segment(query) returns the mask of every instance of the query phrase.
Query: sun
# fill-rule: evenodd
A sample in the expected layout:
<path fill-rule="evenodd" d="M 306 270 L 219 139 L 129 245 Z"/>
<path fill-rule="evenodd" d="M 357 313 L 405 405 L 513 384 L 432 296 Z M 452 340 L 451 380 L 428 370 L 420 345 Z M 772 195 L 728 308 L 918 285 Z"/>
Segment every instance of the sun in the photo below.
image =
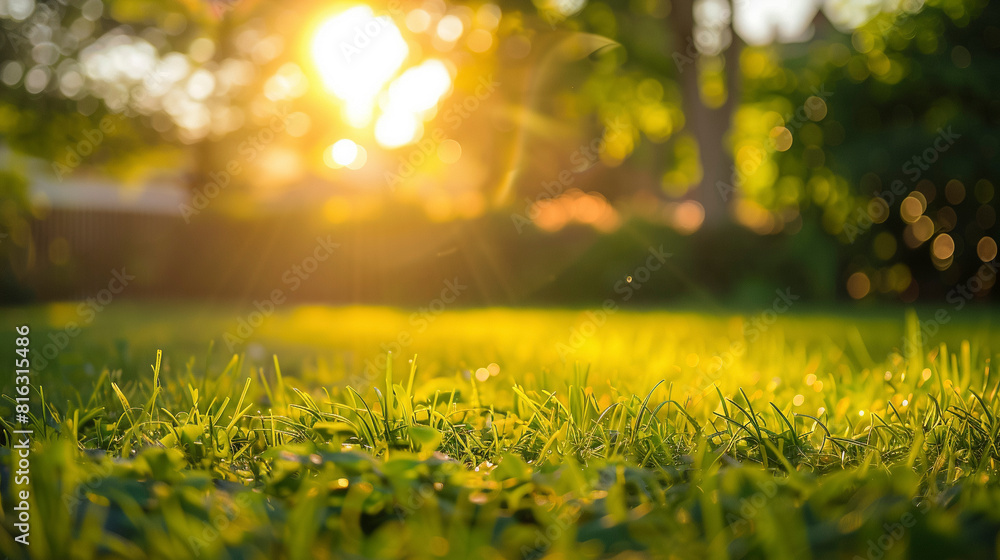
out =
<path fill-rule="evenodd" d="M 379 145 L 390 149 L 412 144 L 423 136 L 424 122 L 435 115 L 438 103 L 452 90 L 452 69 L 445 62 L 435 59 L 411 62 L 411 49 L 399 28 L 389 15 L 377 15 L 370 6 L 356 5 L 332 15 L 317 28 L 311 43 L 311 54 L 325 89 L 339 101 L 343 121 L 358 130 L 369 127 Z"/>
<path fill-rule="evenodd" d="M 397 72 L 409 54 L 409 48 L 390 16 L 376 16 L 370 7 L 359 4 L 329 18 L 317 29 L 312 44 L 312 53 L 325 87 L 338 98 L 349 103 L 360 103 L 371 102 L 375 96 Z"/>

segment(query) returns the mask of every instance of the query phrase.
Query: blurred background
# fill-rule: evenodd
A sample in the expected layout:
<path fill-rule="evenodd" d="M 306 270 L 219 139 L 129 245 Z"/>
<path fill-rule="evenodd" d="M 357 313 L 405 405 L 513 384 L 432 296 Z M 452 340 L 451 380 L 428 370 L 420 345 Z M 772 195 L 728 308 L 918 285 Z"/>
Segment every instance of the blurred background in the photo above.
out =
<path fill-rule="evenodd" d="M 718 305 L 770 303 L 781 289 L 814 303 L 965 302 L 994 300 L 1000 137 L 1000 4 L 983 0 L 619 0 L 317 2 L 310 0 L 0 0 L 0 303 L 85 299 L 112 287 L 130 297 L 251 303 L 282 289 L 283 300 L 420 306 L 459 282 L 462 305 L 588 305 L 608 297 L 643 303 Z"/>

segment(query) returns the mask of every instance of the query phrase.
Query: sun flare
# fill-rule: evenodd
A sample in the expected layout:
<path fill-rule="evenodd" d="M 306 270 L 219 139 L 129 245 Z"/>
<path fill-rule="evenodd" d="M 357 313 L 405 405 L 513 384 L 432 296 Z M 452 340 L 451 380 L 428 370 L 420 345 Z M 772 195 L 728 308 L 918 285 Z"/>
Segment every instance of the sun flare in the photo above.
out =
<path fill-rule="evenodd" d="M 312 41 L 312 55 L 325 88 L 339 100 L 342 118 L 350 126 L 360 129 L 374 124 L 372 131 L 378 145 L 391 149 L 407 145 L 419 140 L 423 133 L 424 123 L 435 115 L 438 104 L 452 89 L 453 72 L 445 62 L 435 59 L 407 63 L 411 55 L 410 47 L 392 18 L 386 15 L 376 15 L 369 6 L 358 5 L 345 10 L 331 17 L 319 26 Z"/>
<path fill-rule="evenodd" d="M 318 28 L 312 42 L 312 54 L 325 87 L 338 98 L 345 102 L 352 122 L 369 121 L 376 96 L 397 72 L 409 54 L 409 47 L 391 18 L 387 16 L 376 16 L 370 7 L 362 5 L 350 8 L 331 17 Z M 368 113 L 367 119 L 361 118 L 366 108 Z"/>

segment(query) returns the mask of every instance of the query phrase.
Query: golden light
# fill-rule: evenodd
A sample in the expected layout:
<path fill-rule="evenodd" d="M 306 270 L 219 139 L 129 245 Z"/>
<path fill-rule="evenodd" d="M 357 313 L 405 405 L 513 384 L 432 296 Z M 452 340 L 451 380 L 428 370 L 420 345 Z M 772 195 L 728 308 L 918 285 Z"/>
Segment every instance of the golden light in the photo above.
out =
<path fill-rule="evenodd" d="M 350 101 L 343 106 L 342 115 L 348 124 L 356 128 L 362 128 L 368 125 L 371 121 L 375 105 L 373 99 L 368 99 L 364 100 Z"/>
<path fill-rule="evenodd" d="M 545 8 L 549 10 L 553 11 L 562 17 L 568 17 L 575 14 L 584 8 L 588 0 L 549 0 L 545 2 Z"/>
<path fill-rule="evenodd" d="M 502 15 L 501 10 L 496 4 L 488 3 L 482 5 L 476 13 L 476 23 L 481 27 L 492 30 L 497 28 L 499 24 Z"/>
<path fill-rule="evenodd" d="M 477 53 L 482 53 L 488 51 L 491 47 L 493 43 L 493 37 L 491 33 L 483 29 L 478 29 L 471 32 L 468 37 L 467 42 L 470 50 Z"/>
<path fill-rule="evenodd" d="M 922 215 L 909 227 L 912 227 L 914 236 L 920 243 L 922 243 L 928 240 L 933 236 L 935 229 L 933 222 L 927 215 Z"/>
<path fill-rule="evenodd" d="M 422 113 L 435 108 L 439 100 L 448 93 L 451 87 L 451 76 L 445 64 L 439 60 L 431 59 L 418 66 L 408 69 L 389 85 L 387 105 L 385 109 L 387 113 L 398 111 L 414 113 Z"/>
<path fill-rule="evenodd" d="M 452 164 L 457 162 L 461 157 L 462 151 L 461 144 L 455 140 L 451 139 L 445 139 L 439 145 L 437 151 L 437 155 L 442 162 L 446 164 Z"/>
<path fill-rule="evenodd" d="M 982 237 L 977 244 L 977 254 L 983 262 L 991 262 L 997 255 L 997 244 L 991 237 Z"/>
<path fill-rule="evenodd" d="M 374 123 L 374 139 L 381 147 L 389 149 L 398 148 L 418 141 L 423 134 L 424 122 L 435 116 L 439 102 L 451 92 L 454 69 L 441 60 L 428 59 L 415 66 L 405 64 L 410 57 L 410 50 L 400 30 L 389 16 L 376 16 L 369 6 L 357 6 L 345 10 L 331 17 L 319 26 L 312 40 L 311 49 L 322 81 L 327 90 L 342 101 L 342 117 L 351 127 L 364 128 Z M 455 16 L 445 16 L 433 28 L 437 35 L 452 42 L 458 40 L 465 30 L 462 20 Z M 434 17 L 427 10 L 416 9 L 406 15 L 406 27 L 409 31 L 430 30 Z M 331 167 L 351 167 L 342 161 L 357 161 L 344 155 L 336 158 L 331 147 L 324 158 Z"/>
<path fill-rule="evenodd" d="M 350 139 L 342 139 L 327 148 L 324 153 L 324 161 L 327 166 L 335 169 L 345 167 L 354 170 L 360 169 L 367 162 L 367 150 Z"/>
<path fill-rule="evenodd" d="M 674 227 L 681 235 L 689 235 L 694 233 L 701 227 L 705 216 L 704 207 L 696 201 L 690 200 L 678 204 L 674 212 Z"/>
<path fill-rule="evenodd" d="M 816 96 L 812 96 L 806 99 L 804 106 L 805 112 L 810 120 L 816 121 L 820 121 L 827 115 L 828 109 L 826 103 L 822 98 Z"/>
<path fill-rule="evenodd" d="M 852 274 L 848 279 L 846 288 L 849 294 L 853 299 L 860 299 L 864 297 L 869 293 L 871 286 L 868 276 L 864 273 L 859 271 Z"/>
<path fill-rule="evenodd" d="M 369 121 L 375 98 L 385 85 L 397 72 L 409 54 L 409 47 L 391 18 L 387 16 L 376 16 L 369 6 L 356 6 L 339 13 L 320 25 L 313 38 L 311 51 L 324 85 L 330 92 L 347 103 L 344 117 L 354 126 Z"/>
<path fill-rule="evenodd" d="M 351 163 L 356 159 L 358 152 L 358 147 L 356 143 L 348 139 L 341 139 L 331 146 L 331 155 L 334 162 L 342 166 L 346 166 Z"/>
<path fill-rule="evenodd" d="M 334 161 L 332 151 L 333 146 L 331 145 L 326 148 L 323 153 L 323 158 L 324 162 L 328 167 L 336 169 L 342 166 Z"/>
<path fill-rule="evenodd" d="M 782 152 L 786 151 L 791 147 L 793 140 L 791 132 L 786 128 L 782 126 L 777 126 L 770 131 L 769 135 L 774 144 L 775 150 Z"/>
<path fill-rule="evenodd" d="M 362 168 L 367 161 L 367 151 L 364 147 L 359 145 L 357 154 L 354 160 L 346 166 L 348 169 L 355 170 Z"/>
<path fill-rule="evenodd" d="M 278 101 L 284 99 L 300 97 L 304 94 L 307 88 L 307 81 L 305 75 L 297 64 L 293 63 L 286 63 L 271 77 L 265 82 L 264 87 L 265 97 L 273 101 Z"/>
<path fill-rule="evenodd" d="M 216 86 L 216 82 L 213 74 L 203 69 L 199 69 L 192 74 L 187 83 L 186 93 L 194 100 L 202 100 L 208 97 L 213 91 Z"/>
<path fill-rule="evenodd" d="M 409 12 L 406 17 L 405 20 L 406 25 L 409 30 L 415 33 L 420 33 L 426 31 L 429 27 L 431 23 L 431 16 L 427 11 L 418 8 Z"/>
<path fill-rule="evenodd" d="M 437 35 L 443 40 L 450 43 L 458 40 L 461 36 L 464 30 L 463 22 L 456 15 L 447 15 L 440 20 L 436 28 Z"/>
<path fill-rule="evenodd" d="M 934 257 L 940 260 L 945 260 L 950 258 L 954 255 L 955 246 L 953 238 L 945 232 L 936 238 L 932 244 L 932 253 Z"/>
<path fill-rule="evenodd" d="M 257 176 L 258 184 L 266 189 L 295 180 L 303 173 L 303 164 L 301 155 L 295 150 L 284 147 L 275 147 L 268 150 L 256 161 L 258 174 Z"/>
<path fill-rule="evenodd" d="M 619 219 L 616 211 L 601 194 L 595 192 L 585 193 L 575 188 L 570 188 L 563 194 L 553 198 L 541 200 L 535 203 L 532 212 L 532 219 L 536 226 L 542 230 L 552 232 L 557 231 L 573 222 L 589 225 L 600 231 L 612 231 L 619 226 Z"/>
<path fill-rule="evenodd" d="M 900 208 L 900 213 L 903 220 L 908 223 L 913 223 L 917 221 L 923 213 L 925 209 L 925 206 L 920 199 L 912 193 L 902 201 Z"/>
<path fill-rule="evenodd" d="M 289 115 L 287 119 L 286 129 L 287 135 L 297 138 L 305 136 L 311 127 L 311 119 L 306 113 L 300 112 L 296 112 Z"/>
<path fill-rule="evenodd" d="M 415 114 L 402 111 L 394 111 L 383 114 L 376 123 L 374 132 L 376 141 L 385 148 L 394 148 L 403 146 L 413 142 L 421 137 L 423 126 Z"/>

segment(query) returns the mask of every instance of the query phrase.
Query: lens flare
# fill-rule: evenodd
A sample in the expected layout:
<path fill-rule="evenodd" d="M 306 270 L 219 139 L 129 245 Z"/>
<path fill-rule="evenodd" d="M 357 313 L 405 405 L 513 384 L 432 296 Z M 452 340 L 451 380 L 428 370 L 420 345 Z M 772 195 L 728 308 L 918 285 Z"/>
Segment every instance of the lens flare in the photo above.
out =
<path fill-rule="evenodd" d="M 348 139 L 342 139 L 333 144 L 331 151 L 332 158 L 334 162 L 342 166 L 347 166 L 355 160 L 358 154 L 358 147 L 356 143 Z"/>
<path fill-rule="evenodd" d="M 328 167 L 335 169 L 346 168 L 353 170 L 357 170 L 364 166 L 367 160 L 367 152 L 364 147 L 359 145 L 350 139 L 342 139 L 327 148 L 324 152 L 324 161 Z"/>
<path fill-rule="evenodd" d="M 419 113 L 427 111 L 435 107 L 440 99 L 448 92 L 451 86 L 451 75 L 442 61 L 431 59 L 420 65 L 407 70 L 390 85 L 387 112 L 392 112 L 396 110 L 413 113 Z"/>
<path fill-rule="evenodd" d="M 419 139 L 422 134 L 423 126 L 414 113 L 401 111 L 391 111 L 382 115 L 376 123 L 374 132 L 376 141 L 385 148 L 397 148 L 411 143 Z"/>
<path fill-rule="evenodd" d="M 357 126 L 370 122 L 375 97 L 397 72 L 409 54 L 409 49 L 398 28 L 389 16 L 376 16 L 369 6 L 355 6 L 332 17 L 319 26 L 312 41 L 312 54 L 324 85 L 332 94 L 346 102 L 345 116 L 350 124 Z"/>

